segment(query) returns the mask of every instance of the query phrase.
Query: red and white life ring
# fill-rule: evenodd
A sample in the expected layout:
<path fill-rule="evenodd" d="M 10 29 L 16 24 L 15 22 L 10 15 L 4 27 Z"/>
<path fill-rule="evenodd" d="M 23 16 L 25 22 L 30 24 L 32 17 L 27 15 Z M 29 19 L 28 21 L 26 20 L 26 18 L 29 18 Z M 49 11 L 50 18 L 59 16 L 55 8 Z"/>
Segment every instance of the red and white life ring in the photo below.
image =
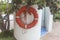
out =
<path fill-rule="evenodd" d="M 37 12 L 34 8 L 30 7 L 28 11 L 26 6 L 23 6 L 16 14 L 16 21 L 18 25 L 22 28 L 27 29 L 29 29 L 33 27 L 37 24 L 38 20 L 38 16 Z M 28 13 L 29 12 L 33 14 L 34 15 L 34 19 L 32 23 L 28 24 L 24 24 L 19 17 L 22 13 L 26 11 L 26 9 Z"/>

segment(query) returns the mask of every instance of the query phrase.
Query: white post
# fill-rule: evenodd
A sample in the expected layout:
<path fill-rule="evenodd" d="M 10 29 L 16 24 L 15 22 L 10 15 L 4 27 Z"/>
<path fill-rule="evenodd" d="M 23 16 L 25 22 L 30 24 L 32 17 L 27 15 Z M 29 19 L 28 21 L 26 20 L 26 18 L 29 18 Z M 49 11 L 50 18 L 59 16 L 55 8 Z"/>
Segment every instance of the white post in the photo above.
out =
<path fill-rule="evenodd" d="M 23 34 L 24 29 L 20 27 L 19 26 L 16 22 L 15 20 L 15 23 L 14 26 L 15 24 L 14 29 L 14 35 L 17 40 L 40 40 L 40 35 L 41 37 L 40 33 L 41 35 L 41 24 L 42 14 L 42 10 L 38 10 L 36 5 L 31 6 L 36 9 L 38 14 L 38 22 L 35 27 L 32 28 L 27 30 L 27 32 Z"/>
<path fill-rule="evenodd" d="M 50 15 L 49 20 L 49 27 L 48 25 L 49 29 L 48 27 L 48 32 L 51 32 L 52 31 L 53 23 L 53 15 Z"/>
<path fill-rule="evenodd" d="M 45 7 L 44 13 L 45 15 L 45 22 L 46 30 L 49 32 L 53 31 L 52 30 L 53 19 L 53 15 L 51 15 L 50 8 L 49 7 Z"/>

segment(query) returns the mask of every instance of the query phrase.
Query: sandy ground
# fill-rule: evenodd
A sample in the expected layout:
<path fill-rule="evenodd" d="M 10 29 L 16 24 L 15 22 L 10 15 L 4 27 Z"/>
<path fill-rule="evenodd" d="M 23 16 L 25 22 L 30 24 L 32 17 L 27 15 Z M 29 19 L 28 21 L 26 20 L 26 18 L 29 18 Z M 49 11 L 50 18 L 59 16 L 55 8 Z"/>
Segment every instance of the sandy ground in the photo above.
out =
<path fill-rule="evenodd" d="M 53 27 L 53 29 L 51 33 L 49 33 L 45 36 L 40 39 L 45 40 L 60 40 L 60 22 L 54 22 Z"/>

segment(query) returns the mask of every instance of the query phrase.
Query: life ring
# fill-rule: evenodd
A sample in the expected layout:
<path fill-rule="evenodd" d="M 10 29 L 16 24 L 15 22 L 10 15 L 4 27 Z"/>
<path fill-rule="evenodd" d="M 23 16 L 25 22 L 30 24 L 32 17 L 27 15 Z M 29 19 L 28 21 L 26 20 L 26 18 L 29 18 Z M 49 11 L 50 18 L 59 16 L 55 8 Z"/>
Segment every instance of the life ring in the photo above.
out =
<path fill-rule="evenodd" d="M 22 6 L 24 7 L 20 7 L 22 8 L 20 9 L 19 10 L 16 14 L 16 21 L 18 25 L 22 28 L 27 29 L 29 29 L 33 27 L 37 24 L 38 20 L 38 16 L 37 12 L 34 8 L 30 7 L 28 11 L 26 6 Z M 32 23 L 28 24 L 27 25 L 22 22 L 19 16 L 23 13 L 21 12 L 25 12 L 26 10 L 34 15 L 34 19 Z"/>

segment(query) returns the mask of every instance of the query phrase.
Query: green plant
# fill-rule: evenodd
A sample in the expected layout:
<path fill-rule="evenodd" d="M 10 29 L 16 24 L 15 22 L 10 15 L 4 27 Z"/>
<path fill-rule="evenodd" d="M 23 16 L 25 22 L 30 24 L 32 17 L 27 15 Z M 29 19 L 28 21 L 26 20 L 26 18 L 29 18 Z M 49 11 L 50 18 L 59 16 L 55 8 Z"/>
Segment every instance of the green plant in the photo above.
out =
<path fill-rule="evenodd" d="M 0 33 L 0 40 L 14 40 L 13 31 L 14 30 L 9 30 L 11 31 L 7 31 Z"/>

